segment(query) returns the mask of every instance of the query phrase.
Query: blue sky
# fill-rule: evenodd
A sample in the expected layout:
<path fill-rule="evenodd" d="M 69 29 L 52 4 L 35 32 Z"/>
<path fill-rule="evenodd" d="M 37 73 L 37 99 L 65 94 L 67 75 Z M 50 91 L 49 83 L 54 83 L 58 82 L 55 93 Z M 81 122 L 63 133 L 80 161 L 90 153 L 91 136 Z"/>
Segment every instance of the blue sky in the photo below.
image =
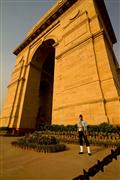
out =
<path fill-rule="evenodd" d="M 7 88 L 7 86 L 10 80 L 11 75 L 15 62 L 16 56 L 12 54 L 13 50 L 23 41 L 27 33 L 35 23 L 39 20 L 41 16 L 57 2 L 57 0 L 0 0 L 0 111 L 6 94 Z M 105 0 L 109 15 L 118 41 L 118 42 L 115 46 L 114 44 L 115 53 L 117 57 L 119 64 L 120 64 L 120 0 Z"/>

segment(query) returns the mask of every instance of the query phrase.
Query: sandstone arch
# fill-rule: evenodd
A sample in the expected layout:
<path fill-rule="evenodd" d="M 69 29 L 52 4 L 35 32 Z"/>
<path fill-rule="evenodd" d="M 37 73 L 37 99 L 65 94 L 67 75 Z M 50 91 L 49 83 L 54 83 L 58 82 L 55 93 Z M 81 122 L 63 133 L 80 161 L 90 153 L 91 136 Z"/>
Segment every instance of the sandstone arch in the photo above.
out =
<path fill-rule="evenodd" d="M 8 94 L 6 97 L 6 101 L 2 113 L 1 122 L 2 120 L 1 126 L 18 129 L 35 129 L 40 124 L 40 112 L 41 106 L 40 102 L 46 102 L 44 106 L 45 113 L 47 118 L 43 123 L 64 124 L 75 124 L 77 120 L 79 113 L 82 113 L 86 119 L 88 119 L 89 124 L 98 124 L 102 122 L 108 122 L 112 124 L 120 124 L 120 68 L 113 51 L 113 44 L 116 43 L 116 38 L 103 0 L 93 0 L 89 1 L 85 0 L 64 0 L 60 3 L 56 3 L 54 7 L 42 18 L 32 30 L 23 42 L 15 49 L 14 53 L 17 57 L 16 65 L 13 72 L 11 81 L 8 87 Z M 50 98 L 48 107 L 46 100 L 40 101 L 42 92 L 44 97 L 49 96 Z M 50 71 L 52 76 L 52 81 L 44 72 L 44 70 Z M 52 59 L 52 64 L 49 68 L 50 63 L 49 59 Z M 49 70 L 53 68 L 55 70 Z M 50 113 L 46 113 L 49 111 L 50 109 Z"/>

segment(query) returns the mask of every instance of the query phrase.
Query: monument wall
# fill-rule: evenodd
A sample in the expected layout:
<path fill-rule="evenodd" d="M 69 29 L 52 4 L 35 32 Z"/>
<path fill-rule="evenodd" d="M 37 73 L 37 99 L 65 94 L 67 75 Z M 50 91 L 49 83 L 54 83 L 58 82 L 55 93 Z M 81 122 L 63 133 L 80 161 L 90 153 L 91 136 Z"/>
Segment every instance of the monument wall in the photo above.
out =
<path fill-rule="evenodd" d="M 16 64 L 13 71 L 10 83 L 8 87 L 8 92 L 2 114 L 2 122 L 1 126 L 5 126 L 18 129 L 36 129 L 36 118 L 39 117 L 41 104 L 44 109 L 44 101 L 46 101 L 45 109 L 46 114 L 47 109 L 51 110 L 50 120 L 45 120 L 45 123 L 58 124 L 76 124 L 80 113 L 87 119 L 89 124 L 99 124 L 103 122 L 107 122 L 113 124 L 120 124 L 120 75 L 119 66 L 113 51 L 113 45 L 116 41 L 115 35 L 109 20 L 103 1 L 99 1 L 93 0 L 89 1 L 85 0 L 71 1 L 63 0 L 61 3 L 59 2 L 33 27 L 24 41 L 14 52 L 16 55 Z M 43 81 L 50 89 L 47 95 L 48 99 L 52 99 L 52 104 L 46 100 L 44 96 L 42 98 L 40 90 Z M 49 70 L 54 67 L 54 72 Z M 51 75 L 54 80 L 49 80 Z M 48 60 L 48 66 L 44 63 Z M 48 118 L 48 114 L 44 115 Z M 47 103 L 49 103 L 49 109 L 47 104 Z M 54 49 L 55 55 L 53 52 Z"/>

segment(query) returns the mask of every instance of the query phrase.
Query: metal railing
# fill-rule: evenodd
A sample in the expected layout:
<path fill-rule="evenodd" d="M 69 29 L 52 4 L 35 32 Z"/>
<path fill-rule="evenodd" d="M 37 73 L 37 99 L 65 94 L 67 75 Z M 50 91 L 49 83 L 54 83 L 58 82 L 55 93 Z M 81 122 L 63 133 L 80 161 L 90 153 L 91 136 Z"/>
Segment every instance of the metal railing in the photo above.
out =
<path fill-rule="evenodd" d="M 80 175 L 72 179 L 75 180 L 89 180 L 91 179 L 89 178 L 94 176 L 100 171 L 104 172 L 104 166 L 106 166 L 110 163 L 111 163 L 113 159 L 117 160 L 117 156 L 120 155 L 120 146 L 118 147 L 114 150 L 111 150 L 111 154 L 110 154 L 105 157 L 104 157 L 102 161 L 98 160 L 96 164 L 89 168 L 88 171 L 87 171 L 83 169 L 83 175 Z"/>

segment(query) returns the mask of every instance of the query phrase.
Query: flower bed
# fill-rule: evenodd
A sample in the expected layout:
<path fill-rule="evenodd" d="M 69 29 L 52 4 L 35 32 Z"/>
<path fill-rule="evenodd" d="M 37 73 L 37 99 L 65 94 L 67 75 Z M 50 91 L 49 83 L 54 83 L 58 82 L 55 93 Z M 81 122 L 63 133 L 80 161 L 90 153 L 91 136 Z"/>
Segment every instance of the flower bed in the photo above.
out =
<path fill-rule="evenodd" d="M 13 141 L 12 144 L 13 145 L 16 147 L 19 147 L 25 149 L 30 149 L 34 150 L 38 152 L 46 152 L 44 153 L 53 152 L 57 152 L 62 151 L 66 149 L 66 146 L 64 144 L 60 144 L 57 138 L 54 136 L 49 135 L 41 133 L 42 132 L 35 132 L 32 134 L 28 134 L 22 138 L 18 139 L 17 141 Z"/>
<path fill-rule="evenodd" d="M 40 131 L 39 133 L 46 135 L 53 136 L 55 136 L 60 142 L 65 143 L 77 144 L 79 143 L 79 139 L 78 134 L 76 131 L 68 132 L 64 131 L 62 132 L 46 131 Z M 88 135 L 88 137 L 90 144 L 97 145 L 101 145 L 107 147 L 120 146 L 120 140 L 119 135 L 117 138 L 116 136 L 116 140 L 113 136 L 111 139 L 111 136 L 92 136 Z"/>
<path fill-rule="evenodd" d="M 55 137 L 57 140 L 58 141 L 64 143 L 79 143 L 79 140 L 77 130 L 77 125 L 70 125 L 66 126 L 62 125 L 46 125 L 48 126 L 44 126 L 40 127 L 39 131 L 37 131 L 32 134 L 26 135 L 23 140 L 20 140 L 17 142 L 12 143 L 16 146 L 19 146 L 23 148 L 30 148 L 34 149 L 38 151 L 50 151 L 53 152 L 61 150 L 65 148 L 63 144 L 62 145 L 56 142 Z M 107 147 L 110 146 L 120 146 L 120 127 L 118 126 L 113 126 L 109 124 L 105 123 L 103 123 L 99 125 L 92 125 L 88 126 L 88 129 L 89 133 L 88 138 L 91 144 L 98 145 L 103 145 Z M 44 141 L 44 144 L 41 142 Z M 45 149 L 45 147 L 47 147 L 46 150 Z M 53 147 L 54 145 L 54 149 Z"/>

